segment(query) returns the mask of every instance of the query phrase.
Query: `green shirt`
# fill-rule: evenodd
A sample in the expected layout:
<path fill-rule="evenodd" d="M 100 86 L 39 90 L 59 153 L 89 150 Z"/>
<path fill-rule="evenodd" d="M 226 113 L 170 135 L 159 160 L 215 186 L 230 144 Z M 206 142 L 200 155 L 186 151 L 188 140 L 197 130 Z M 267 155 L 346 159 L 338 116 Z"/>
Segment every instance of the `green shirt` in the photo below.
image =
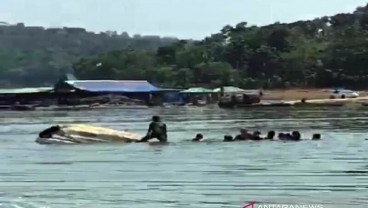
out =
<path fill-rule="evenodd" d="M 165 123 L 161 122 L 151 122 L 149 126 L 149 130 L 147 131 L 151 134 L 158 135 L 165 135 L 167 134 L 166 125 Z"/>

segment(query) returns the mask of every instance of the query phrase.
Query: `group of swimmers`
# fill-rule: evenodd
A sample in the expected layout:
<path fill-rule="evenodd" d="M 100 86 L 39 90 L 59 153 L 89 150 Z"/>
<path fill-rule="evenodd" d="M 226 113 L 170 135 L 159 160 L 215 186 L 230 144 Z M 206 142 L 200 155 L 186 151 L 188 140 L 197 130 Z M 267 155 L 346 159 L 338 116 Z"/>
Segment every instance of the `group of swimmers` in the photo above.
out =
<path fill-rule="evenodd" d="M 153 116 L 152 121 L 149 126 L 146 136 L 142 138 L 139 142 L 146 142 L 151 139 L 155 138 L 162 142 L 167 142 L 167 128 L 165 123 L 160 120 L 162 119 L 158 116 Z M 276 131 L 269 131 L 266 137 L 261 137 L 261 133 L 258 131 L 254 131 L 253 133 L 249 133 L 246 129 L 241 129 L 240 134 L 235 137 L 228 135 L 224 135 L 224 142 L 242 141 L 249 140 L 257 141 L 264 140 L 274 140 L 276 135 Z M 299 131 L 294 131 L 290 133 L 278 133 L 278 140 L 291 141 L 299 141 L 302 139 Z M 203 134 L 198 133 L 196 137 L 191 140 L 193 141 L 201 141 L 204 139 Z M 321 135 L 319 134 L 314 134 L 311 140 L 321 140 Z"/>
<path fill-rule="evenodd" d="M 269 131 L 266 137 L 261 137 L 261 133 L 258 131 L 254 131 L 253 133 L 249 133 L 246 129 L 242 129 L 241 128 L 239 136 L 238 134 L 234 139 L 234 137 L 230 135 L 226 135 L 225 134 L 223 142 L 243 141 L 248 140 L 252 141 L 269 140 L 274 140 L 276 135 L 276 131 Z M 278 134 L 278 138 L 279 140 L 288 141 L 299 141 L 301 140 L 301 136 L 300 132 L 296 131 L 291 132 L 293 133 L 280 133 Z M 195 142 L 201 141 L 204 139 L 203 134 L 198 133 L 195 138 L 191 140 Z M 312 138 L 312 140 L 319 140 L 321 139 L 321 135 L 319 134 L 314 134 Z"/>

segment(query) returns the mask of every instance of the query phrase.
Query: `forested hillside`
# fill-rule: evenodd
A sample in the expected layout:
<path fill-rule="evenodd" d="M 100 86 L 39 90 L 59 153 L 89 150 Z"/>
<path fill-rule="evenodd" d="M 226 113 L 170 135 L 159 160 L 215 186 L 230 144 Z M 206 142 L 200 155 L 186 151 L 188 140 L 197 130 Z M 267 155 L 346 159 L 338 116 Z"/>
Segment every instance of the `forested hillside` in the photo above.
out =
<path fill-rule="evenodd" d="M 4 85 L 40 86 L 53 83 L 62 74 L 69 71 L 72 64 L 76 75 L 79 79 L 146 79 L 156 84 L 173 87 L 236 85 L 242 87 L 252 88 L 257 87 L 274 88 L 289 87 L 341 87 L 366 88 L 368 81 L 368 6 L 358 8 L 352 13 L 341 14 L 285 24 L 280 23 L 259 27 L 243 22 L 233 26 L 228 25 L 223 27 L 221 31 L 200 41 L 192 41 L 169 39 L 164 39 L 157 37 L 130 37 L 126 34 L 119 35 L 112 33 L 93 34 L 78 28 L 48 29 L 33 27 L 25 27 L 21 24 L 14 26 L 0 26 L 0 84 Z"/>
<path fill-rule="evenodd" d="M 88 79 L 147 79 L 155 83 L 171 86 L 184 87 L 196 85 L 209 86 L 229 85 L 231 84 L 249 88 L 258 87 L 274 88 L 287 87 L 331 87 L 335 86 L 359 88 L 366 88 L 368 81 L 368 6 L 358 8 L 353 13 L 339 14 L 329 17 L 322 17 L 306 21 L 299 21 L 287 24 L 280 23 L 259 27 L 243 22 L 233 26 L 227 25 L 218 33 L 197 42 L 188 44 L 185 40 L 165 47 L 161 47 L 155 52 L 149 52 L 138 50 L 116 50 L 97 57 L 83 58 L 73 66 L 78 77 Z"/>
<path fill-rule="evenodd" d="M 158 36 L 142 36 L 137 35 L 130 37 L 127 33 L 119 34 L 115 32 L 108 32 L 97 34 L 89 32 L 82 28 L 52 28 L 46 29 L 42 27 L 28 27 L 21 23 L 16 25 L 10 25 L 0 21 L 0 87 L 14 87 L 37 86 L 43 86 L 53 84 L 63 73 L 72 71 L 72 64 L 77 61 L 82 57 L 89 56 L 93 56 L 114 50 L 129 49 L 144 51 L 155 51 L 160 46 L 165 46 L 177 41 L 175 38 L 161 38 Z"/>

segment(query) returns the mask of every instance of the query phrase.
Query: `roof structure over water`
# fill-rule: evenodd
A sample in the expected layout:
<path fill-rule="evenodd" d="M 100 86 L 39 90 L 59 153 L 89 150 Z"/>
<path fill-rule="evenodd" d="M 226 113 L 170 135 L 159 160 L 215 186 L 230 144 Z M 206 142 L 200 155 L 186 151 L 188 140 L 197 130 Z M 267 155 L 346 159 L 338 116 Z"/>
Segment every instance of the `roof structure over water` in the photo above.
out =
<path fill-rule="evenodd" d="M 155 86 L 154 86 L 147 81 L 143 80 L 66 80 L 65 83 L 77 89 L 92 92 L 147 92 L 152 92 L 163 91 L 164 89 L 159 88 Z"/>

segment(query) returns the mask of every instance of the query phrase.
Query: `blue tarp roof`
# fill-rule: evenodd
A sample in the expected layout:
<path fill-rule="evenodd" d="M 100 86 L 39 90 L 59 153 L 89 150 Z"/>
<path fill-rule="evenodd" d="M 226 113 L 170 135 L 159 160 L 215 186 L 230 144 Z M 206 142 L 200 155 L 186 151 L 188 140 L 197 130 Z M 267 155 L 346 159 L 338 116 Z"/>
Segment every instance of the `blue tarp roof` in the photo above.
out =
<path fill-rule="evenodd" d="M 143 81 L 139 80 L 140 81 L 130 80 L 68 80 L 64 82 L 75 88 L 82 90 L 93 92 L 149 92 L 160 91 L 165 90 L 156 87 L 151 84 L 147 81 Z"/>

